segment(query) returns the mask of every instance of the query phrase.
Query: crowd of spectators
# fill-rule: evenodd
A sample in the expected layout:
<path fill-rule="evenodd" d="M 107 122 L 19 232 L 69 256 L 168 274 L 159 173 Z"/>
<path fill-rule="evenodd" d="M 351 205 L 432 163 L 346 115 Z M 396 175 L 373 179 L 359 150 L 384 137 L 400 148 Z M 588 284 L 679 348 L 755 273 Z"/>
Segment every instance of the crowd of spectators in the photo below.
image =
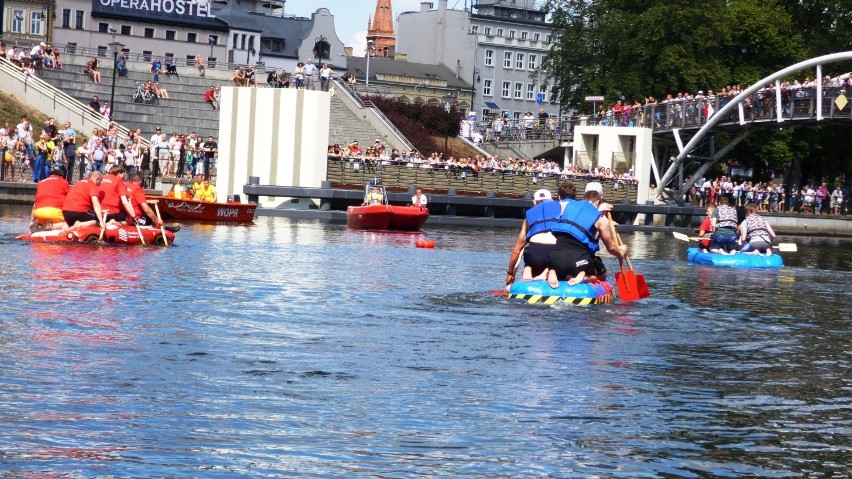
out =
<path fill-rule="evenodd" d="M 417 150 L 407 151 L 387 147 L 377 138 L 372 145 L 362 148 L 355 140 L 344 146 L 338 144 L 328 145 L 328 158 L 361 163 L 367 169 L 379 166 L 399 166 L 450 171 L 456 173 L 466 172 L 475 175 L 481 172 L 532 175 L 539 177 L 550 177 L 573 178 L 577 177 L 607 180 L 622 183 L 637 183 L 633 169 L 620 174 L 605 167 L 585 167 L 574 165 L 560 166 L 557 162 L 541 158 L 530 160 L 518 157 L 480 156 L 457 158 L 451 155 L 446 156 L 441 152 L 433 152 L 426 157 Z"/>
<path fill-rule="evenodd" d="M 818 182 L 812 179 L 800 186 L 787 186 L 774 182 L 756 182 L 745 180 L 738 181 L 724 175 L 715 179 L 705 178 L 698 180 L 688 189 L 685 200 L 695 202 L 702 207 L 717 203 L 720 198 L 727 197 L 732 206 L 744 206 L 748 204 L 754 204 L 759 212 L 782 213 L 795 213 L 823 215 L 835 215 L 846 214 L 850 188 L 844 185 L 845 179 L 841 174 L 835 181 L 833 188 L 826 182 Z"/>
<path fill-rule="evenodd" d="M 126 135 L 121 135 L 117 125 L 111 122 L 107 129 L 94 128 L 85 140 L 74 130 L 70 122 L 65 122 L 60 130 L 54 118 L 46 121 L 41 128 L 34 128 L 26 117 L 21 117 L 21 122 L 14 126 L 4 125 L 0 130 L 0 158 L 4 159 L 0 173 L 0 181 L 39 181 L 47 177 L 52 166 L 59 164 L 65 166 L 68 182 L 89 177 L 93 171 L 107 172 L 115 165 L 124 166 L 128 178 L 135 173 L 142 174 L 146 186 L 153 186 L 154 178 L 189 178 L 198 173 L 208 179 L 215 163 L 218 151 L 218 145 L 212 136 L 204 140 L 193 132 L 188 134 L 174 132 L 170 135 L 164 134 L 158 127 L 146 145 L 141 129 L 132 130 Z"/>
<path fill-rule="evenodd" d="M 9 61 L 19 68 L 28 76 L 36 76 L 38 72 L 45 68 L 54 69 L 62 69 L 63 63 L 59 50 L 43 42 L 40 43 L 30 48 L 20 47 L 16 45 L 10 48 L 4 43 L 0 41 L 0 57 Z"/>
<path fill-rule="evenodd" d="M 694 95 L 688 91 L 668 94 L 661 102 L 652 96 L 632 101 L 618 100 L 607 108 L 601 104 L 593 115 L 580 118 L 580 122 L 586 121 L 606 126 L 618 126 L 671 127 L 677 120 L 684 119 L 688 125 L 697 125 L 713 116 L 715 112 L 752 85 L 742 88 L 738 83 L 722 87 L 718 92 L 698 90 Z M 783 113 L 790 114 L 794 100 L 807 100 L 814 97 L 818 83 L 822 88 L 826 96 L 842 91 L 848 94 L 852 91 L 852 74 L 846 73 L 838 76 L 825 75 L 821 80 L 807 77 L 801 82 L 797 79 L 790 81 L 780 82 L 780 91 Z M 776 84 L 771 82 L 743 101 L 744 111 L 747 117 L 752 113 L 759 115 L 769 114 L 776 95 Z"/>

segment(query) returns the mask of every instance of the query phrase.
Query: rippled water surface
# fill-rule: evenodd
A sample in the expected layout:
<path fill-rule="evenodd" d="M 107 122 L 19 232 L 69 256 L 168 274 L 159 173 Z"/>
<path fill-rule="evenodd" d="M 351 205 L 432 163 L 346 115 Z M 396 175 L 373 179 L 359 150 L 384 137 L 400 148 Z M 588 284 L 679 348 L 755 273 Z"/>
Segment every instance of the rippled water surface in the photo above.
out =
<path fill-rule="evenodd" d="M 0 477 L 54 478 L 465 477 L 847 477 L 852 464 L 852 364 L 850 319 L 852 240 L 795 238 L 801 252 L 784 256 L 787 266 L 779 272 L 720 269 L 687 265 L 684 245 L 663 234 L 626 234 L 638 271 L 645 275 L 654 298 L 582 309 L 566 305 L 531 306 L 498 296 L 515 230 L 427 227 L 425 235 L 437 242 L 436 250 L 414 248 L 415 235 L 348 231 L 345 225 L 262 217 L 252 226 L 184 225 L 173 248 L 58 246 L 14 241 L 14 234 L 25 230 L 28 207 L 0 207 Z"/>

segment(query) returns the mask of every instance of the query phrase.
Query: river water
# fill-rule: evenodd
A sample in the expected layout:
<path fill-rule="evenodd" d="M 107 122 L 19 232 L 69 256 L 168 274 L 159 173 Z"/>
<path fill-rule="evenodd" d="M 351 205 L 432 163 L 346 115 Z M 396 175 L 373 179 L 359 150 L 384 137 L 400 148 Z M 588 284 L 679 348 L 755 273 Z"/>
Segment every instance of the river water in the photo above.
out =
<path fill-rule="evenodd" d="M 16 242 L 13 235 L 26 229 L 28 207 L 0 207 L 0 478 L 219 478 L 302 477 L 464 478 L 664 477 L 847 477 L 852 466 L 852 366 L 850 315 L 852 239 L 784 238 L 799 243 L 799 253 L 785 255 L 786 267 L 779 272 L 717 269 L 686 264 L 684 245 L 663 234 L 626 234 L 638 271 L 646 275 L 652 299 L 591 307 L 529 305 L 493 295 L 501 286 L 515 230 L 427 227 L 424 235 L 438 243 L 434 250 L 415 248 L 416 235 L 348 231 L 346 225 L 263 217 L 251 226 L 184 225 L 173 248 L 62 246 Z"/>

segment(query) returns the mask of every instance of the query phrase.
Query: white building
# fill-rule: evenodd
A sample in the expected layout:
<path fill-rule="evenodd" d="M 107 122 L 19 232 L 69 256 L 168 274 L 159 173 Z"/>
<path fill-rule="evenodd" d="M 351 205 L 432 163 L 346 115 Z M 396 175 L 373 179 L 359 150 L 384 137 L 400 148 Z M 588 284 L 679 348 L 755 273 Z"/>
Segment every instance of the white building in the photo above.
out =
<path fill-rule="evenodd" d="M 544 57 L 551 48 L 551 27 L 535 0 L 475 0 L 469 10 L 448 9 L 447 0 L 439 0 L 436 9 L 431 2 L 422 2 L 420 11 L 400 13 L 397 28 L 397 51 L 408 55 L 408 59 L 413 62 L 439 64 L 446 66 L 474 85 L 472 110 L 482 115 L 496 114 L 520 119 L 526 111 L 535 113 L 542 107 L 549 115 L 557 115 L 559 105 L 550 104 L 548 86 L 538 71 Z"/>

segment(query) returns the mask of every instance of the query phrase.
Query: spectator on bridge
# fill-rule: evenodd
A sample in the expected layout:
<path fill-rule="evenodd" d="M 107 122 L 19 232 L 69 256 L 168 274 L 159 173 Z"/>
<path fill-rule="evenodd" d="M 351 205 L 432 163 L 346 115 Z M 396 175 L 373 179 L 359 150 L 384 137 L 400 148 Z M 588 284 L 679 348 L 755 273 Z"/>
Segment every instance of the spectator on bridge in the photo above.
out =
<path fill-rule="evenodd" d="M 99 67 L 99 62 L 96 57 L 92 57 L 87 63 L 86 68 L 86 74 L 91 77 L 92 81 L 97 84 L 101 84 L 101 74 L 98 69 Z"/>

